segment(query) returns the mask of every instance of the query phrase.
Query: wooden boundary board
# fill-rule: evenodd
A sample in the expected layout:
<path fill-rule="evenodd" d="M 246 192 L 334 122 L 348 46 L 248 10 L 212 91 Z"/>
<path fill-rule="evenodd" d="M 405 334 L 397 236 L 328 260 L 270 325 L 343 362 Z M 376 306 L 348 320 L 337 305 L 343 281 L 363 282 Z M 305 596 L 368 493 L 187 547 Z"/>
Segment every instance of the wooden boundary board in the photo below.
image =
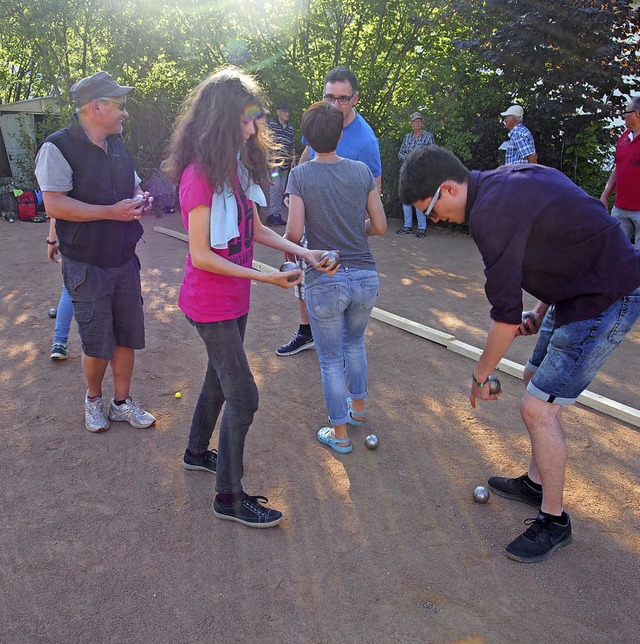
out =
<path fill-rule="evenodd" d="M 482 350 L 469 344 L 459 341 L 451 334 L 429 327 L 387 311 L 374 307 L 371 317 L 385 323 L 415 335 L 444 346 L 449 350 L 477 361 L 482 353 Z M 606 414 L 640 428 L 640 411 L 636 409 L 600 395 L 585 390 L 578 398 L 578 403 Z M 496 369 L 523 380 L 524 366 L 507 359 L 502 359 L 498 364 Z M 188 242 L 188 236 L 184 233 L 161 227 L 153 227 L 154 231 Z M 266 272 L 276 272 L 277 268 L 255 260 L 252 265 L 258 270 Z"/>

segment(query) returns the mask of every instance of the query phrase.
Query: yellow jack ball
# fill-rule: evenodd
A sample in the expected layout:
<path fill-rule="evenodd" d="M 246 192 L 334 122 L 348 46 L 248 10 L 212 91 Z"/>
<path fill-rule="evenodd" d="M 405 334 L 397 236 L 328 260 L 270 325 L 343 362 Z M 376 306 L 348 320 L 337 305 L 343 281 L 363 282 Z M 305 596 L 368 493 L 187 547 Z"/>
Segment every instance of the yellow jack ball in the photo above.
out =
<path fill-rule="evenodd" d="M 181 398 L 181 391 L 180 393 L 179 391 L 175 393 L 175 398 L 177 399 Z"/>

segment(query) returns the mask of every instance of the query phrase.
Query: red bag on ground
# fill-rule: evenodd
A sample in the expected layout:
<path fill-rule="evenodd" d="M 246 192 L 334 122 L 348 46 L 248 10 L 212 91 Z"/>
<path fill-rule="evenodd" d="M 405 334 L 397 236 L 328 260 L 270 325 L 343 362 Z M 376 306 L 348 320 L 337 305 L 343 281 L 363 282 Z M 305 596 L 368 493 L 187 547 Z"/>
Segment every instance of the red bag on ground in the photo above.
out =
<path fill-rule="evenodd" d="M 21 221 L 29 221 L 35 219 L 37 215 L 37 199 L 34 191 L 30 190 L 31 191 L 26 191 L 17 197 L 18 205 L 18 216 Z"/>

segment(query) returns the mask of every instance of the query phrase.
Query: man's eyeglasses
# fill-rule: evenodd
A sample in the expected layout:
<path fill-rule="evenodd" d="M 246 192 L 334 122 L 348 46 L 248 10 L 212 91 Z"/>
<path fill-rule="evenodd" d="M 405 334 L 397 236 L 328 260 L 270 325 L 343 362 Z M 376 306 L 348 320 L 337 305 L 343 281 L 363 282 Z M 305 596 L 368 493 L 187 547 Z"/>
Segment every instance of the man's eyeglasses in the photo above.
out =
<path fill-rule="evenodd" d="M 440 195 L 441 187 L 439 186 L 434 194 L 427 210 L 424 214 L 427 219 L 431 217 L 431 214 L 436 203 Z"/>
<path fill-rule="evenodd" d="M 336 97 L 327 93 L 323 97 L 323 101 L 334 104 L 337 102 L 341 105 L 347 105 L 354 97 L 357 92 L 355 92 L 350 96 L 344 96 Z"/>
<path fill-rule="evenodd" d="M 640 111 L 640 110 L 627 110 L 622 113 L 624 114 L 632 114 Z"/>
<path fill-rule="evenodd" d="M 120 112 L 125 111 L 126 107 L 126 101 L 117 101 L 112 99 L 102 98 L 104 99 L 99 99 L 101 102 L 106 103 L 111 103 L 115 105 Z"/>

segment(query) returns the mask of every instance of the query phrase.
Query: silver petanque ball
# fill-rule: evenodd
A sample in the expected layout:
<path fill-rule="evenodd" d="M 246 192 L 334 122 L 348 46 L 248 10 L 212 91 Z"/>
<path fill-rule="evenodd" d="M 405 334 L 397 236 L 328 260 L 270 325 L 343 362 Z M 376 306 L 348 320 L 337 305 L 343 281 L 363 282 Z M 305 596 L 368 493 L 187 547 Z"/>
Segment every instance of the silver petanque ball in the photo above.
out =
<path fill-rule="evenodd" d="M 339 260 L 339 254 L 333 251 L 325 251 L 321 256 L 321 264 L 326 264 L 326 268 L 333 268 Z M 326 263 L 325 260 L 329 260 Z"/>
<path fill-rule="evenodd" d="M 498 394 L 501 390 L 501 384 L 498 378 L 492 374 L 492 375 L 489 376 L 490 394 Z"/>
<path fill-rule="evenodd" d="M 300 267 L 294 262 L 288 261 L 283 263 L 280 267 L 280 272 L 287 272 L 295 270 Z M 292 276 L 288 278 L 288 282 L 293 282 L 297 280 L 297 276 Z"/>
<path fill-rule="evenodd" d="M 379 445 L 379 441 L 378 437 L 374 434 L 371 434 L 365 437 L 365 445 L 367 449 L 373 450 L 377 449 Z"/>
<path fill-rule="evenodd" d="M 473 492 L 473 498 L 476 503 L 484 504 L 489 500 L 490 494 L 489 490 L 483 486 L 476 486 Z"/>
<path fill-rule="evenodd" d="M 55 308 L 52 308 L 48 309 L 48 316 L 51 318 L 56 318 L 57 314 L 57 310 Z"/>

